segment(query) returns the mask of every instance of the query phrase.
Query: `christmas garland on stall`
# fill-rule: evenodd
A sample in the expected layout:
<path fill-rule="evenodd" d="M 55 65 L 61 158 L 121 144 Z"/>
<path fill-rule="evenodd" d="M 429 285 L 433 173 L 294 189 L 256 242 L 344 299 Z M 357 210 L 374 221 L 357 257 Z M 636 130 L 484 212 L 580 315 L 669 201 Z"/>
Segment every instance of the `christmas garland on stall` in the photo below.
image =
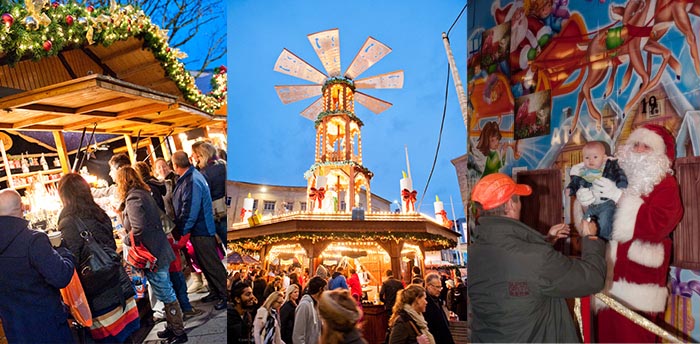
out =
<path fill-rule="evenodd" d="M 416 242 L 423 242 L 431 245 L 425 249 L 432 247 L 447 247 L 456 246 L 457 242 L 440 236 L 428 233 L 401 233 L 379 232 L 351 233 L 305 233 L 284 233 L 264 236 L 260 236 L 253 238 L 244 238 L 231 240 L 227 243 L 237 252 L 247 252 L 259 250 L 263 246 L 288 241 L 310 240 L 314 242 L 325 240 L 338 241 L 345 241 L 349 240 L 360 241 L 397 241 L 404 240 Z"/>
<path fill-rule="evenodd" d="M 207 113 L 213 113 L 226 102 L 226 67 L 221 67 L 214 71 L 216 80 L 212 80 L 213 91 L 206 95 L 197 88 L 194 77 L 186 70 L 185 65 L 179 60 L 187 57 L 184 53 L 168 45 L 168 32 L 159 28 L 144 12 L 131 6 L 120 6 L 113 0 L 109 7 L 95 8 L 91 6 L 84 7 L 72 1 L 64 4 L 55 1 L 51 3 L 47 0 L 25 0 L 25 6 L 16 4 L 0 6 L 0 57 L 12 66 L 26 57 L 36 61 L 46 57 L 58 55 L 62 50 L 95 44 L 100 44 L 106 47 L 117 41 L 125 40 L 131 37 L 143 39 L 145 48 L 150 49 L 169 77 L 183 93 L 185 99 Z"/>

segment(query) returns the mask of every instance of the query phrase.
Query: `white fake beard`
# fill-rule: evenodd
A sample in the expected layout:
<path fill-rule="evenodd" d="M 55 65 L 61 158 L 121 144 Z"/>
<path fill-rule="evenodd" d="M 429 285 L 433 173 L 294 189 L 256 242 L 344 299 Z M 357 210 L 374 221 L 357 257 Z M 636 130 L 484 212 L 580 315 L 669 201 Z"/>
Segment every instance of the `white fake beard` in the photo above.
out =
<path fill-rule="evenodd" d="M 662 181 L 667 173 L 674 174 L 670 167 L 670 161 L 664 153 L 657 153 L 653 152 L 645 153 L 637 153 L 633 151 L 631 145 L 623 145 L 618 151 L 619 164 L 626 174 L 629 183 L 627 191 L 640 196 L 646 196 L 652 191 L 656 185 Z"/>

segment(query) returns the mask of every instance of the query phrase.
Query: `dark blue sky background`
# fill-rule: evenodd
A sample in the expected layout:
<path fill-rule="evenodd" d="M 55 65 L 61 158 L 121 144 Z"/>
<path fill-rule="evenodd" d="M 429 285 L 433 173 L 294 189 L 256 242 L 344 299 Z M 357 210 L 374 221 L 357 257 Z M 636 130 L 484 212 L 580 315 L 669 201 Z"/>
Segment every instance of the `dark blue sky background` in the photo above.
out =
<path fill-rule="evenodd" d="M 363 164 L 375 173 L 371 183 L 371 192 L 392 201 L 399 198 L 399 182 L 402 170 L 406 170 L 404 145 L 408 145 L 414 187 L 421 197 L 426 184 L 435 152 L 443 109 L 447 69 L 447 59 L 441 35 L 448 30 L 465 4 L 465 0 L 425 1 L 373 1 L 361 0 L 340 2 L 320 1 L 236 1 L 229 3 L 227 12 L 228 24 L 229 117 L 228 128 L 229 157 L 228 179 L 275 185 L 305 186 L 304 172 L 314 163 L 314 123 L 298 114 L 314 101 L 315 97 L 286 105 L 282 104 L 274 90 L 275 85 L 302 85 L 310 82 L 273 71 L 274 65 L 282 49 L 286 48 L 318 69 L 325 71 L 307 39 L 308 34 L 335 28 L 340 30 L 341 71 L 345 71 L 369 35 L 392 48 L 392 52 L 358 77 L 362 78 L 403 69 L 405 81 L 403 89 L 362 90 L 368 94 L 395 104 L 378 116 L 356 103 L 356 114 L 366 124 L 362 129 Z M 451 195 L 457 217 L 463 216 L 462 206 L 456 172 L 450 160 L 464 154 L 466 149 L 466 133 L 454 85 L 450 79 L 446 119 L 441 148 L 434 174 L 420 211 L 431 214 L 436 193 L 444 203 L 446 209 L 452 216 L 449 201 Z M 449 34 L 461 79 L 466 82 L 466 11 Z"/>

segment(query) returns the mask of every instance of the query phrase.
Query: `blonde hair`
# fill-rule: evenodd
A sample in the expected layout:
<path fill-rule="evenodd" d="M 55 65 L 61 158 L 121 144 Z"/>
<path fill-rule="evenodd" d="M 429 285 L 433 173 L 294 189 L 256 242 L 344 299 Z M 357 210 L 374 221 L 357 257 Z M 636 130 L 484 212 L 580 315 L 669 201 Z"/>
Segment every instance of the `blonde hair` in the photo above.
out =
<path fill-rule="evenodd" d="M 389 322 L 389 327 L 393 326 L 396 320 L 399 316 L 399 312 L 404 308 L 404 305 L 412 305 L 417 299 L 426 294 L 425 288 L 419 285 L 415 284 L 411 284 L 403 290 L 398 291 L 395 303 L 392 310 L 392 316 Z"/>
<path fill-rule="evenodd" d="M 269 311 L 273 303 L 278 299 L 283 296 L 281 292 L 277 291 L 275 291 L 270 294 L 265 301 L 262 306 L 263 307 Z"/>
<path fill-rule="evenodd" d="M 294 291 L 298 291 L 301 292 L 296 284 L 291 284 L 286 288 L 285 293 L 285 301 L 292 301 L 296 303 L 296 300 L 292 300 L 291 297 Z"/>

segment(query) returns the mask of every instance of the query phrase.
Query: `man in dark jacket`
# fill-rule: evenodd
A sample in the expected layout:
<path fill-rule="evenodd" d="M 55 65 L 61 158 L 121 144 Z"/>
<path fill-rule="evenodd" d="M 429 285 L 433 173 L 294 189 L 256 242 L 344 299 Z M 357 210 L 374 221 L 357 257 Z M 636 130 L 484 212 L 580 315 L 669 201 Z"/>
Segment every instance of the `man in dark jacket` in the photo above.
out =
<path fill-rule="evenodd" d="M 252 332 L 253 330 L 253 316 L 251 312 L 257 301 L 249 284 L 245 282 L 238 282 L 231 287 L 231 297 L 232 303 L 228 306 L 227 313 L 227 338 L 228 343 L 254 343 Z"/>
<path fill-rule="evenodd" d="M 3 276 L 0 280 L 0 317 L 9 343 L 72 343 L 73 339 L 67 321 L 68 315 L 64 310 L 59 290 L 67 286 L 73 276 L 74 268 L 73 257 L 69 250 L 63 247 L 53 249 L 46 234 L 28 229 L 28 222 L 24 220 L 20 195 L 12 189 L 0 190 L 0 270 Z"/>
<path fill-rule="evenodd" d="M 435 339 L 435 343 L 454 344 L 454 343 L 449 327 L 449 321 L 445 312 L 443 300 L 440 299 L 441 292 L 443 289 L 441 280 L 439 275 L 435 273 L 431 273 L 426 276 L 425 281 L 425 286 L 427 293 L 426 299 L 427 303 L 426 309 L 423 315 L 428 324 L 428 329 Z"/>
<path fill-rule="evenodd" d="M 207 280 L 210 290 L 210 294 L 204 297 L 201 301 L 206 302 L 218 301 L 214 309 L 219 310 L 226 308 L 226 271 L 217 254 L 217 242 L 215 238 L 216 232 L 212 210 L 211 196 L 205 178 L 191 165 L 186 153 L 182 151 L 178 151 L 173 154 L 172 159 L 175 171 L 180 177 L 177 182 L 174 192 L 173 201 L 176 216 L 175 223 L 183 236 L 191 232 L 190 240 L 194 248 L 196 257 L 202 271 Z"/>
<path fill-rule="evenodd" d="M 380 299 L 383 303 L 387 314 L 387 319 L 390 319 L 392 314 L 392 310 L 396 300 L 396 295 L 398 291 L 404 288 L 402 283 L 398 280 L 394 278 L 392 270 L 387 270 L 385 274 L 387 278 L 383 283 L 381 287 L 379 295 Z"/>
<path fill-rule="evenodd" d="M 334 273 L 333 272 L 332 278 L 328 283 L 328 289 L 330 290 L 339 289 L 337 288 L 349 289 L 347 283 L 346 279 L 343 273 L 343 269 L 342 267 L 338 267 Z"/>
<path fill-rule="evenodd" d="M 471 321 L 473 342 L 580 342 L 565 298 L 581 297 L 599 292 L 604 287 L 606 268 L 604 256 L 605 242 L 596 238 L 597 228 L 584 220 L 579 229 L 582 239 L 582 259 L 572 259 L 555 250 L 542 234 L 519 221 L 521 207 L 519 196 L 531 195 L 532 190 L 529 186 L 515 183 L 509 176 L 495 172 L 483 178 L 473 188 L 472 199 L 477 202 L 480 215 L 472 235 L 474 243 L 470 248 L 468 265 L 469 277 L 468 293 L 472 308 L 473 317 Z M 556 237 L 568 236 L 568 224 L 558 224 L 551 227 L 548 235 Z M 489 211 L 486 215 L 481 211 Z"/>

